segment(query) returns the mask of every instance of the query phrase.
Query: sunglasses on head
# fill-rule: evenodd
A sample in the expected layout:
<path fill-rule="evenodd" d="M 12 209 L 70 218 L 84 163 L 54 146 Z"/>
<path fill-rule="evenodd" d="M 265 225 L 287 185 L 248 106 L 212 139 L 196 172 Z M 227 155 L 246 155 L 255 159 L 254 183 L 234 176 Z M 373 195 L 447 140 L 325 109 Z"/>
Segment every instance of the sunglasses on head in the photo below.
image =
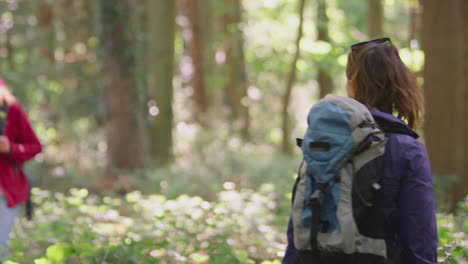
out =
<path fill-rule="evenodd" d="M 386 37 L 384 38 L 380 38 L 367 41 L 361 42 L 354 44 L 351 46 L 351 50 L 356 50 L 356 49 L 365 45 L 371 43 L 383 44 L 389 42 L 387 43 L 391 43 L 391 42 L 390 38 Z"/>

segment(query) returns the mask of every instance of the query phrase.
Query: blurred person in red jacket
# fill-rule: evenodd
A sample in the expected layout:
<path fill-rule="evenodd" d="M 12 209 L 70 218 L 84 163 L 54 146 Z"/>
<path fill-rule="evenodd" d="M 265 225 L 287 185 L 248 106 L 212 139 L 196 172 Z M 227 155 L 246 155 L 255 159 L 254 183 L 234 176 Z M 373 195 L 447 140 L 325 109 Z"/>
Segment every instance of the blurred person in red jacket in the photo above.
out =
<path fill-rule="evenodd" d="M 8 243 L 10 234 L 21 204 L 28 200 L 29 192 L 29 184 L 23 169 L 23 163 L 31 159 L 43 149 L 22 107 L 16 100 L 14 96 L 7 86 L 4 81 L 0 78 L 0 263 L 8 254 Z"/>

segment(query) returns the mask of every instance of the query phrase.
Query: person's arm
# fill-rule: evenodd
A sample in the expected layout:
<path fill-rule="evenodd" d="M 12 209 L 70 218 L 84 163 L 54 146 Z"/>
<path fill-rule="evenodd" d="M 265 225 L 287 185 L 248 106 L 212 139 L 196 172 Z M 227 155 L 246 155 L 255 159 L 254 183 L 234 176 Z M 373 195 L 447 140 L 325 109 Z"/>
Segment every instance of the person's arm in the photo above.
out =
<path fill-rule="evenodd" d="M 22 108 L 19 103 L 14 103 L 16 104 L 11 105 L 9 110 L 8 117 L 8 121 L 11 126 L 8 126 L 9 131 L 11 128 L 13 137 L 9 138 L 10 144 L 10 151 L 7 155 L 9 159 L 17 163 L 22 163 L 33 158 L 34 156 L 42 151 L 42 147 L 28 119 L 26 114 Z"/>
<path fill-rule="evenodd" d="M 437 231 L 435 207 L 435 199 L 431 168 L 426 150 L 424 146 L 418 142 L 410 147 L 408 158 L 409 166 L 407 172 L 402 177 L 399 201 L 400 227 L 400 236 L 403 247 L 403 251 L 405 263 L 412 264 L 437 264 L 437 258 L 438 235 Z"/>
<path fill-rule="evenodd" d="M 297 260 L 296 251 L 294 244 L 294 233 L 293 229 L 292 218 L 290 217 L 288 225 L 287 236 L 288 240 L 288 244 L 286 250 L 285 255 L 283 259 L 282 264 L 297 264 Z"/>

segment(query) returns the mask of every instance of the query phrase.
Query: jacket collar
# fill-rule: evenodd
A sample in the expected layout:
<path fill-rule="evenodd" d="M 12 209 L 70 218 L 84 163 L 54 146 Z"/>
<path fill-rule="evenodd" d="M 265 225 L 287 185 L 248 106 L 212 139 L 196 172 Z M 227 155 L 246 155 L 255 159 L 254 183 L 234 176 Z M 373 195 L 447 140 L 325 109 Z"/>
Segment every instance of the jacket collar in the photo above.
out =
<path fill-rule="evenodd" d="M 371 113 L 377 123 L 385 132 L 390 133 L 396 133 L 408 135 L 416 139 L 420 136 L 417 133 L 410 129 L 408 125 L 402 120 L 396 117 L 389 113 L 383 112 L 372 108 Z"/>

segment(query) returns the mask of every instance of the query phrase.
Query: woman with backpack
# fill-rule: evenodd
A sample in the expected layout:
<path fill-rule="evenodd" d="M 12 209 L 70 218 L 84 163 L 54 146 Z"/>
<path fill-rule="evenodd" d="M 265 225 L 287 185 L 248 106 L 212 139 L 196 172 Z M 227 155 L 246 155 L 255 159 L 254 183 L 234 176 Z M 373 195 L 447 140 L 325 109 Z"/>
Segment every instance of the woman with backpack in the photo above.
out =
<path fill-rule="evenodd" d="M 383 155 L 382 202 L 379 208 L 384 220 L 384 239 L 387 259 L 381 263 L 422 264 L 436 264 L 438 239 L 435 210 L 435 197 L 431 169 L 425 146 L 417 140 L 418 136 L 414 131 L 421 123 L 423 112 L 423 96 L 422 91 L 412 73 L 404 64 L 399 56 L 398 51 L 389 38 L 383 38 L 359 43 L 351 46 L 346 70 L 348 95 L 368 108 L 379 128 L 384 132 L 387 139 Z M 283 264 L 314 263 L 339 264 L 345 259 L 347 263 L 369 263 L 356 260 L 356 256 L 351 255 L 346 258 L 338 258 L 316 254 L 312 256 L 313 261 L 303 260 L 301 251 L 296 249 L 294 234 L 294 224 L 291 217 L 288 227 L 288 246 L 283 260 Z M 358 244 L 352 248 L 360 248 Z"/>
<path fill-rule="evenodd" d="M 8 243 L 10 234 L 16 217 L 18 213 L 20 205 L 27 201 L 29 196 L 29 187 L 27 178 L 23 170 L 23 163 L 31 159 L 37 154 L 41 152 L 42 147 L 29 122 L 27 116 L 22 107 L 17 101 L 2 79 L 0 79 L 0 264 L 8 254 Z"/>

